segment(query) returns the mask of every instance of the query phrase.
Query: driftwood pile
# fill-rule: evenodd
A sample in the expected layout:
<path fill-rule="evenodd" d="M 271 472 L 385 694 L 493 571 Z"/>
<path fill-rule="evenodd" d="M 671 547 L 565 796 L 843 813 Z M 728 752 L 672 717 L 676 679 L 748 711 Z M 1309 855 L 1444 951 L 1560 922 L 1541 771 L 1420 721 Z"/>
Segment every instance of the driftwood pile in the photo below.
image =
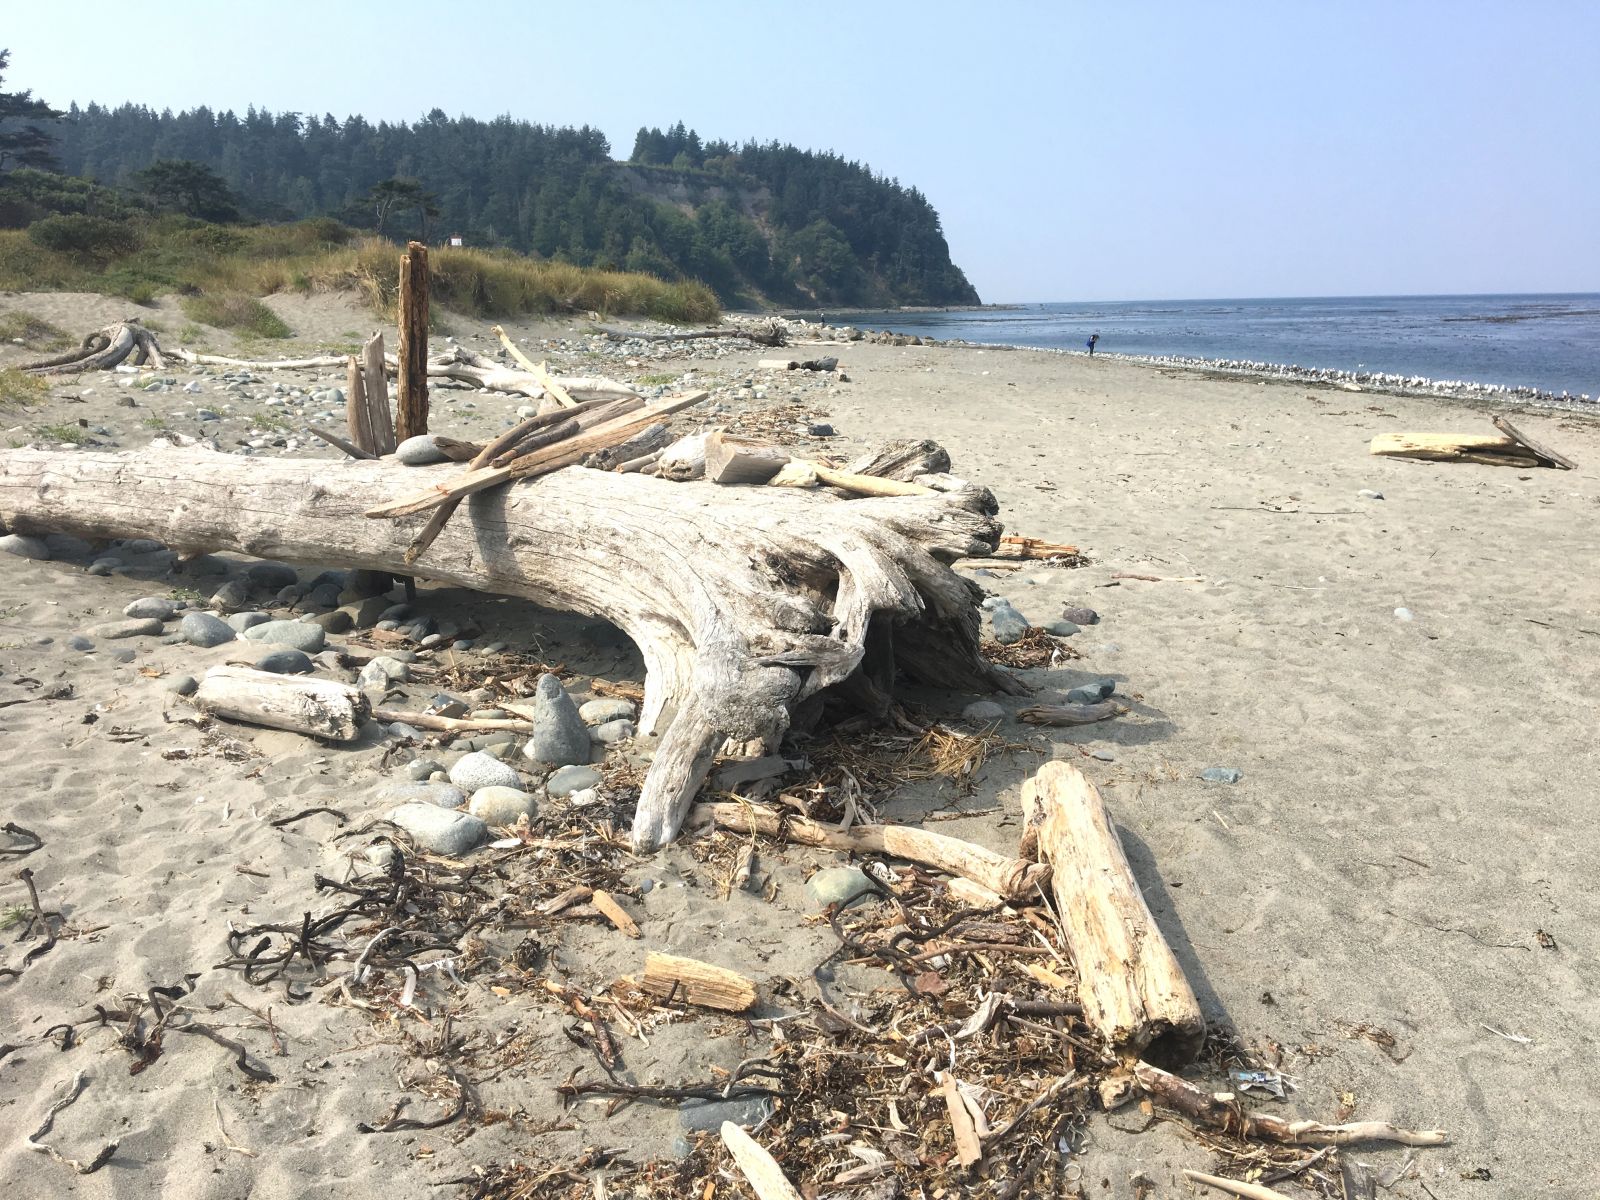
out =
<path fill-rule="evenodd" d="M 1498 434 L 1446 434 L 1403 432 L 1380 434 L 1371 439 L 1370 452 L 1374 455 L 1436 461 L 1475 463 L 1483 465 L 1508 466 L 1525 469 L 1538 468 L 1573 469 L 1576 465 L 1571 459 L 1529 438 L 1501 415 L 1492 419 Z"/>

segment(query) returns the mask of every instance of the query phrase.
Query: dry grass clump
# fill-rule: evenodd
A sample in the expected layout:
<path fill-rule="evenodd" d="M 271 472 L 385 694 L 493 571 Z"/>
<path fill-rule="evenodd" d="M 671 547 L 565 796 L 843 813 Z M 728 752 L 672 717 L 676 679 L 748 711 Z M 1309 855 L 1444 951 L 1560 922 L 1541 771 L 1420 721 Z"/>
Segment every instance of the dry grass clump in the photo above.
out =
<path fill-rule="evenodd" d="M 72 339 L 60 328 L 28 312 L 18 311 L 0 314 L 0 340 L 22 344 L 31 351 L 47 352 L 65 348 L 72 343 Z"/>
<path fill-rule="evenodd" d="M 14 368 L 0 369 L 0 410 L 19 405 L 41 402 L 48 393 L 48 385 L 44 380 L 27 375 Z"/>

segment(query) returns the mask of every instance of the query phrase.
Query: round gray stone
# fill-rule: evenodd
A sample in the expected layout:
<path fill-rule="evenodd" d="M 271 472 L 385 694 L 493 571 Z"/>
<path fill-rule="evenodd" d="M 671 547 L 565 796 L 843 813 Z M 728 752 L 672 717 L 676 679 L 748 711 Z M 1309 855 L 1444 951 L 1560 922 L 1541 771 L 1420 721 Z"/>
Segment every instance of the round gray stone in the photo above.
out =
<path fill-rule="evenodd" d="M 990 620 L 996 641 L 1002 644 L 1012 644 L 1026 635 L 1029 629 L 1029 623 L 1017 610 L 1007 602 L 993 607 L 990 611 Z"/>
<path fill-rule="evenodd" d="M 276 674 L 306 674 L 312 671 L 314 665 L 310 657 L 300 650 L 288 649 L 269 653 L 254 664 L 255 669 Z"/>
<path fill-rule="evenodd" d="M 48 560 L 52 557 L 49 547 L 43 538 L 14 534 L 0 536 L 0 551 L 21 557 L 36 560 Z"/>
<path fill-rule="evenodd" d="M 590 728 L 590 737 L 595 743 L 613 745 L 633 738 L 637 732 L 632 720 L 618 719 Z"/>
<path fill-rule="evenodd" d="M 395 781 L 384 786 L 379 793 L 379 800 L 388 803 L 424 803 L 448 809 L 458 809 L 466 802 L 466 796 L 461 790 L 446 782 L 417 782 Z"/>
<path fill-rule="evenodd" d="M 963 709 L 962 716 L 963 720 L 971 724 L 981 724 L 985 725 L 1004 720 L 1006 716 L 1006 710 L 995 701 L 979 700 L 968 705 Z"/>
<path fill-rule="evenodd" d="M 123 615 L 130 618 L 147 619 L 155 619 L 163 622 L 172 619 L 180 608 L 173 600 L 160 597 L 146 597 L 134 601 L 124 608 Z"/>
<path fill-rule="evenodd" d="M 815 901 L 824 906 L 835 904 L 847 905 L 863 895 L 876 892 L 877 884 L 859 868 L 844 866 L 821 869 L 811 876 L 806 885 L 807 890 Z"/>
<path fill-rule="evenodd" d="M 288 646 L 309 653 L 316 653 L 322 649 L 325 641 L 325 630 L 316 625 L 298 621 L 276 620 L 256 625 L 245 631 L 244 635 L 247 639 L 268 644 Z"/>
<path fill-rule="evenodd" d="M 431 435 L 423 434 L 401 441 L 395 451 L 395 458 L 402 464 L 412 466 L 429 465 L 448 461 L 448 457 L 438 446 Z"/>
<path fill-rule="evenodd" d="M 408 665 L 389 656 L 378 656 L 365 665 L 359 673 L 357 682 L 360 689 L 381 688 L 386 689 L 396 682 L 403 682 L 409 679 L 410 673 Z"/>
<path fill-rule="evenodd" d="M 439 807 L 433 804 L 412 802 L 399 805 L 388 812 L 387 819 L 407 833 L 418 846 L 427 851 L 449 856 L 458 856 L 466 853 L 488 838 L 488 828 L 484 821 L 468 813 Z"/>
<path fill-rule="evenodd" d="M 180 696 L 192 695 L 198 689 L 198 682 L 194 677 L 186 675 L 172 677 L 165 685 L 167 691 Z"/>
<path fill-rule="evenodd" d="M 1081 685 L 1068 691 L 1065 698 L 1069 704 L 1093 704 L 1105 699 L 1115 691 L 1116 683 L 1111 679 L 1101 679 L 1090 684 Z"/>
<path fill-rule="evenodd" d="M 1081 632 L 1080 626 L 1070 621 L 1063 619 L 1050 622 L 1044 626 L 1045 632 L 1060 637 L 1067 637 Z"/>
<path fill-rule="evenodd" d="M 164 629 L 161 620 L 154 618 L 134 618 L 102 624 L 94 627 L 88 632 L 101 638 L 110 639 L 160 635 Z"/>
<path fill-rule="evenodd" d="M 1083 607 L 1072 607 L 1064 610 L 1062 615 L 1064 619 L 1081 626 L 1098 624 L 1100 620 L 1099 614 L 1091 608 Z"/>
<path fill-rule="evenodd" d="M 95 642 L 91 639 L 82 635 L 73 635 L 67 639 L 67 646 L 74 650 L 87 652 L 95 649 Z"/>
<path fill-rule="evenodd" d="M 266 623 L 272 619 L 269 613 L 252 610 L 251 611 L 237 612 L 223 618 L 229 627 L 237 633 L 241 634 L 251 628 Z"/>
<path fill-rule="evenodd" d="M 598 698 L 587 701 L 579 707 L 579 715 L 585 723 L 592 726 L 605 724 L 617 720 L 632 719 L 636 709 L 632 702 L 621 698 Z"/>
<path fill-rule="evenodd" d="M 575 792 L 594 787 L 600 783 L 602 778 L 600 772 L 593 767 L 581 765 L 568 765 L 560 768 L 551 774 L 545 784 L 546 792 L 553 797 L 566 797 Z"/>
<path fill-rule="evenodd" d="M 468 811 L 491 826 L 507 826 L 516 824 L 519 817 L 525 815 L 531 818 L 535 813 L 535 800 L 531 795 L 516 788 L 497 786 L 490 786 L 475 791 L 469 799 Z"/>
<path fill-rule="evenodd" d="M 407 768 L 407 773 L 412 780 L 419 781 L 425 781 L 431 778 L 434 773 L 443 773 L 443 766 L 432 759 L 419 758 L 411 762 Z"/>
<path fill-rule="evenodd" d="M 264 590 L 277 590 L 297 585 L 299 581 L 298 572 L 291 566 L 282 562 L 270 561 L 259 561 L 252 564 L 246 568 L 245 573 L 251 584 Z"/>
<path fill-rule="evenodd" d="M 451 783 L 469 793 L 492 787 L 521 788 L 522 780 L 516 769 L 480 750 L 462 756 L 448 771 Z"/>

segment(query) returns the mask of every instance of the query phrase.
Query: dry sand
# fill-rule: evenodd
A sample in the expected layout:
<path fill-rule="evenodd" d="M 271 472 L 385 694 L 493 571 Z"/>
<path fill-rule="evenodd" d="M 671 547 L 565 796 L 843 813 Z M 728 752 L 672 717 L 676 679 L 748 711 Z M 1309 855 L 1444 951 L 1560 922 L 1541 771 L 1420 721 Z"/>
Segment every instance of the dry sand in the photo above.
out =
<path fill-rule="evenodd" d="M 1006 735 L 1081 766 L 1104 789 L 1147 897 L 1211 1016 L 1253 1046 L 1277 1045 L 1299 1090 L 1276 1111 L 1328 1120 L 1344 1114 L 1450 1131 L 1450 1146 L 1419 1151 L 1398 1197 L 1591 1196 L 1600 1191 L 1594 1068 L 1600 1025 L 1593 805 L 1600 682 L 1600 425 L 1571 415 L 1524 414 L 1526 432 L 1579 460 L 1573 473 L 1373 459 L 1366 442 L 1382 430 L 1480 429 L 1482 414 L 1450 404 L 1032 353 L 857 345 L 838 350 L 851 383 L 804 382 L 795 402 L 833 421 L 841 453 L 902 436 L 930 436 L 950 448 L 957 472 L 996 491 L 1008 530 L 1080 545 L 1093 562 L 1075 571 L 1032 566 L 979 579 L 1040 625 L 1081 604 L 1104 616 L 1071 640 L 1083 659 L 1027 675 L 1045 693 L 1108 675 L 1132 704 L 1127 717 L 1076 731 L 1041 731 L 1007 722 Z M 0 558 L 0 818 L 39 832 L 45 848 L 5 864 L 0 907 L 27 904 L 17 868 L 32 868 L 45 907 L 65 914 L 63 941 L 0 989 L 0 1041 L 23 1046 L 0 1061 L 0 1192 L 21 1197 L 419 1197 L 527 1150 L 570 1163 L 588 1146 L 622 1147 L 632 1160 L 673 1153 L 674 1112 L 583 1104 L 564 1118 L 551 1088 L 593 1058 L 562 1035 L 563 1011 L 544 997 L 430 983 L 419 1000 L 429 1017 L 288 1001 L 221 970 L 227 928 L 325 910 L 310 875 L 341 870 L 331 818 L 313 817 L 281 831 L 267 821 L 321 803 L 369 816 L 397 765 L 378 736 L 345 749 L 233 725 L 212 736 L 176 721 L 189 711 L 154 674 L 195 673 L 228 653 L 138 639 L 75 652 L 65 642 L 138 598 L 189 585 L 156 553 L 100 579 L 75 562 Z M 638 944 L 595 922 L 563 925 L 547 973 L 590 991 L 639 966 L 643 945 L 692 954 L 750 972 L 768 989 L 805 975 L 834 945 L 801 883 L 812 867 L 839 857 L 797 849 L 771 861 L 776 896 L 726 900 L 682 847 L 629 867 L 617 887 L 647 933 Z M 421 1078 L 447 1010 L 457 1037 L 522 1040 L 527 1062 L 476 1085 L 496 1124 L 363 1136 Z M 168 1034 L 162 1058 L 133 1075 L 115 1029 L 85 1029 L 70 1053 L 38 1040 L 46 1028 L 195 974 L 185 1006 L 248 1046 L 277 1081 L 248 1082 L 218 1045 Z M 473 614 L 486 633 L 588 678 L 639 679 L 638 656 L 613 630 L 501 599 L 423 590 L 434 611 Z M 1175 1127 L 1125 1111 L 1084 1132 L 1083 1194 L 1133 1197 L 1132 1171 L 1154 1180 L 1154 1196 L 1193 1194 L 1177 1172 L 1214 1161 Z M 41 412 L 0 417 L 19 441 L 36 425 L 84 420 L 126 449 L 145 444 L 150 416 L 192 434 L 191 411 L 220 397 L 161 394 L 121 408 L 114 379 L 58 384 Z M 992 809 L 937 828 L 1006 851 L 1016 844 L 1019 783 L 1039 758 L 1021 753 L 991 759 L 971 796 L 926 786 L 880 800 L 892 820 Z M 636 1080 L 704 1078 L 762 1045 L 740 1022 L 669 1022 L 626 1050 Z M 709 384 L 743 384 L 764 352 L 739 350 L 711 360 L 612 362 L 553 352 L 559 366 L 629 377 L 695 370 Z M 341 343 L 372 320 L 341 298 L 274 299 L 300 337 L 284 351 Z M 75 1158 L 120 1141 L 108 1166 L 82 1179 L 22 1143 L 77 1071 L 90 1085 L 45 1139 Z M 95 297 L 0 297 L 77 333 L 124 314 L 127 305 Z M 438 428 L 496 429 L 520 399 L 441 393 Z M 761 408 L 791 401 L 788 378 L 738 405 Z M 274 1016 L 284 1054 L 230 995 Z M 16 966 L 30 947 L 11 929 L 0 943 L 0 965 Z M 244 437 L 247 405 L 206 428 Z M 931 712 L 954 716 L 972 696 L 928 696 Z M 839 980 L 846 995 L 883 985 L 864 969 Z M 426 1118 L 448 1107 L 413 1091 L 408 1115 Z M 1237 785 L 1202 783 L 1206 766 L 1239 768 Z M 1412 1152 L 1376 1149 L 1357 1158 L 1395 1168 Z M 770 999 L 767 1016 L 803 1008 L 799 991 Z M 517 336 L 576 337 L 567 323 L 545 323 Z"/>

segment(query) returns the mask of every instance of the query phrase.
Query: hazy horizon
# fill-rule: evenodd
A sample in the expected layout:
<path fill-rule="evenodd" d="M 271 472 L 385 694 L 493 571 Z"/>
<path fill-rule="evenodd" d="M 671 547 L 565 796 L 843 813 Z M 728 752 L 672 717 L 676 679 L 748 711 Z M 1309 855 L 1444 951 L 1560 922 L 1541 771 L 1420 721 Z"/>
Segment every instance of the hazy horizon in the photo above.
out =
<path fill-rule="evenodd" d="M 1078 6 L 1050 9 L 1004 0 L 977 13 L 953 2 L 876 4 L 775 49 L 772 22 L 750 22 L 748 6 L 717 0 L 668 6 L 616 0 L 602 22 L 568 7 L 487 3 L 462 16 L 406 0 L 226 12 L 189 0 L 168 0 L 145 9 L 163 32 L 158 61 L 144 47 L 81 37 L 82 28 L 122 21 L 125 9 L 87 0 L 68 22 L 31 9 L 9 15 L 0 42 L 13 52 L 5 88 L 31 89 L 46 102 L 288 112 L 413 122 L 428 111 L 599 128 L 624 160 L 638 128 L 684 122 L 706 138 L 776 140 L 838 153 L 921 190 L 940 213 L 952 255 L 988 303 L 1113 303 L 1162 297 L 1269 298 L 1590 293 L 1600 285 L 1600 231 L 1591 217 L 1600 169 L 1588 123 L 1600 97 L 1588 53 L 1600 40 L 1600 6 L 1558 1 L 1518 15 L 1485 3 L 1366 3 L 1314 8 L 1239 3 L 1198 9 L 1165 2 L 1109 13 Z M 420 39 L 440 52 L 416 74 L 400 70 L 403 50 Z M 505 69 L 484 69 L 477 52 Z"/>

